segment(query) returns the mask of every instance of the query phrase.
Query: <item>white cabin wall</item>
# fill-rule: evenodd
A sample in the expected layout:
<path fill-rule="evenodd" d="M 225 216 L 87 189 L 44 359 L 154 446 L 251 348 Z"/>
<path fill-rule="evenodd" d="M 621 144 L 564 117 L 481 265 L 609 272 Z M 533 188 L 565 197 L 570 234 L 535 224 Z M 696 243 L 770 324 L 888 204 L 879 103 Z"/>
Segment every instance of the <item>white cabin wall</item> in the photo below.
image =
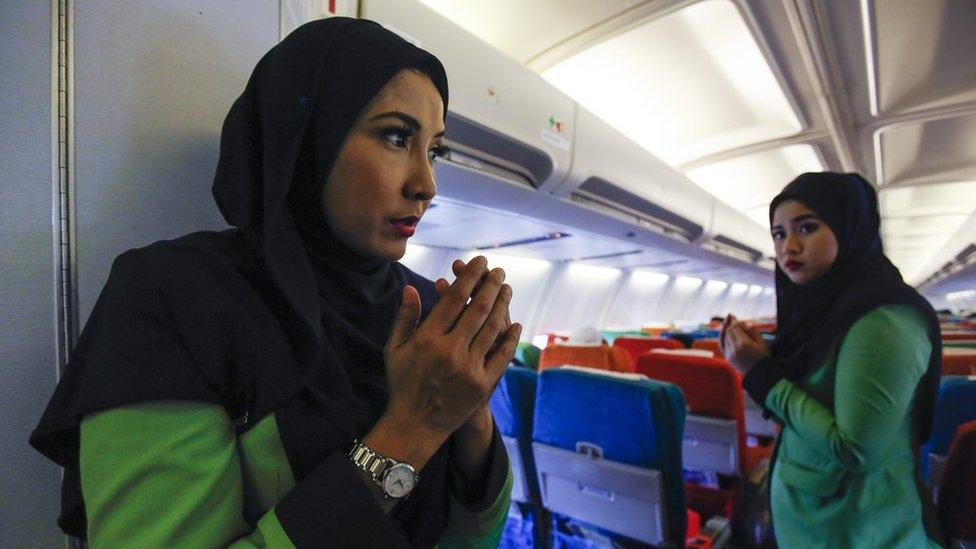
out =
<path fill-rule="evenodd" d="M 0 430 L 0 547 L 65 547 L 65 538 L 55 524 L 59 506 L 60 469 L 27 445 L 28 437 L 40 418 L 57 380 L 59 356 L 58 309 L 56 273 L 61 267 L 55 259 L 55 232 L 59 216 L 54 206 L 59 200 L 51 152 L 57 150 L 57 135 L 52 133 L 52 111 L 57 103 L 57 93 L 52 91 L 52 2 L 2 2 L 0 6 L 0 107 L 4 133 L 0 146 L 0 302 L 3 311 L 0 326 L 0 399 L 3 403 Z"/>
<path fill-rule="evenodd" d="M 605 327 L 624 328 L 633 328 L 654 323 L 666 322 L 670 320 L 660 316 L 661 305 L 669 291 L 674 279 L 664 274 L 635 270 L 626 273 L 621 282 L 621 288 L 605 320 Z"/>
<path fill-rule="evenodd" d="M 453 276 L 449 276 L 452 262 L 462 254 L 459 250 L 416 245 L 408 245 L 406 253 L 400 262 L 418 274 L 432 280 L 443 277 L 453 281 Z"/>
<path fill-rule="evenodd" d="M 556 262 L 490 253 L 411 245 L 401 262 L 419 274 L 434 280 L 441 277 L 454 281 L 451 264 L 456 257 L 468 261 L 477 255 L 486 255 L 490 267 L 500 267 L 506 270 L 506 282 L 514 288 L 511 309 L 512 320 L 523 324 L 522 341 L 530 341 L 535 335 L 551 332 L 571 332 L 584 324 L 602 328 L 634 328 L 657 323 L 691 325 L 707 322 L 711 316 L 732 313 L 744 319 L 775 314 L 775 305 L 771 293 L 758 286 L 692 279 L 639 270 L 624 271 L 617 269 L 562 262 Z"/>
<path fill-rule="evenodd" d="M 551 294 L 542 298 L 540 305 L 541 309 L 535 313 L 531 327 L 533 334 L 552 332 L 571 332 L 581 326 L 590 325 L 600 328 L 624 277 L 623 272 L 617 269 L 579 264 L 568 264 L 562 269 L 547 283 L 551 288 Z"/>

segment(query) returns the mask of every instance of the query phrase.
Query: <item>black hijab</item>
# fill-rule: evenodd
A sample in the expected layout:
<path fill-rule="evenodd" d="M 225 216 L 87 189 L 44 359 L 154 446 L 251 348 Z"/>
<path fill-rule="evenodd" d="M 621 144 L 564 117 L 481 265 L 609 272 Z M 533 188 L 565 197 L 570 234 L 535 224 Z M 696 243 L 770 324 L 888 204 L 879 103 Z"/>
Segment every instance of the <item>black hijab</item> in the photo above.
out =
<path fill-rule="evenodd" d="M 120 255 L 50 403 L 31 438 L 32 445 L 66 469 L 59 523 L 67 533 L 85 537 L 85 518 L 78 474 L 78 429 L 86 414 L 127 404 L 160 399 L 192 400 L 222 404 L 245 430 L 273 412 L 295 480 L 300 482 L 321 461 L 365 435 L 384 411 L 388 398 L 382 349 L 390 333 L 403 286 L 411 284 L 420 292 L 423 319 L 438 299 L 434 284 L 397 263 L 362 257 L 349 250 L 327 227 L 320 202 L 325 181 L 352 125 L 376 93 L 403 69 L 417 70 L 431 78 L 447 109 L 447 79 L 441 63 L 431 55 L 371 21 L 336 17 L 305 24 L 260 59 L 242 95 L 235 101 L 224 123 L 213 194 L 222 215 L 234 229 L 220 233 L 196 233 Z M 412 546 L 433 546 L 447 525 L 447 444 L 428 461 L 416 489 L 389 514 L 394 526 Z M 159 331 L 160 324 L 172 324 L 173 331 Z"/>
<path fill-rule="evenodd" d="M 769 212 L 771 224 L 774 210 L 786 200 L 796 200 L 814 212 L 833 230 L 838 242 L 838 252 L 835 262 L 822 277 L 804 286 L 793 283 L 777 265 L 775 273 L 777 300 L 777 336 L 772 348 L 773 359 L 789 379 L 797 381 L 819 365 L 832 353 L 852 325 L 865 314 L 883 305 L 902 304 L 916 308 L 926 320 L 932 351 L 928 367 L 918 386 L 914 412 L 915 432 L 920 442 L 928 439 L 941 367 L 941 340 L 937 316 L 929 303 L 903 280 L 899 271 L 884 254 L 879 230 L 880 222 L 876 191 L 861 175 L 825 172 L 801 174 L 771 201 Z"/>

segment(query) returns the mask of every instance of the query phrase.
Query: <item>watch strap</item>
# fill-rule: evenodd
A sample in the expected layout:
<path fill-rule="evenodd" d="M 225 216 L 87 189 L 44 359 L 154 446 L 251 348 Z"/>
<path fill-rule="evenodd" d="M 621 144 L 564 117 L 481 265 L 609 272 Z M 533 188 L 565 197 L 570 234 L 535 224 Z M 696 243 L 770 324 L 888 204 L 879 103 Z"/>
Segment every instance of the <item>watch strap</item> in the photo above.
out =
<path fill-rule="evenodd" d="M 374 482 L 382 487 L 382 477 L 386 470 L 398 463 L 394 460 L 386 457 L 376 452 L 360 441 L 356 440 L 348 455 L 351 461 L 358 467 L 366 472 Z"/>

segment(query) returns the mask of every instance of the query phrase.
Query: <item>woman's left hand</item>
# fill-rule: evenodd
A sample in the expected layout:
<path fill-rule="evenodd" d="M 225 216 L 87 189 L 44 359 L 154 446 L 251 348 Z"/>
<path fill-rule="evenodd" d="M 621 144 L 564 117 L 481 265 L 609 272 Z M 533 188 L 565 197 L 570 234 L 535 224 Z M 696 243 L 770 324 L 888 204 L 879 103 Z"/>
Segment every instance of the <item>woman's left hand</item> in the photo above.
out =
<path fill-rule="evenodd" d="M 723 353 L 729 362 L 744 374 L 748 372 L 759 360 L 770 355 L 769 347 L 759 330 L 738 320 L 730 314 L 723 324 L 720 341 Z"/>
<path fill-rule="evenodd" d="M 489 457 L 487 453 L 491 443 L 494 426 L 493 418 L 489 406 L 489 399 L 485 400 L 459 428 L 452 439 L 455 446 L 455 464 L 464 476 L 469 479 L 480 478 L 483 474 Z M 451 286 L 444 278 L 436 280 L 435 286 L 441 296 Z M 456 276 L 466 264 L 459 259 L 453 262 L 452 269 Z M 503 335 L 511 323 L 511 317 L 505 317 L 505 329 L 501 331 Z M 495 346 L 501 344 L 503 337 L 499 336 Z"/>

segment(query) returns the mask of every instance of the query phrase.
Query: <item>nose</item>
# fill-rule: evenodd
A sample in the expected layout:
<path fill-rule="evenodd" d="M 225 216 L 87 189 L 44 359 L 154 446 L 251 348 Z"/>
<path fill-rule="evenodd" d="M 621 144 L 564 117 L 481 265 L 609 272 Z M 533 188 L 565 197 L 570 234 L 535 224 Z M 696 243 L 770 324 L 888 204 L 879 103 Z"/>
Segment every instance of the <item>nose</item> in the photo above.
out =
<path fill-rule="evenodd" d="M 433 164 L 429 161 L 425 155 L 422 160 L 415 161 L 409 177 L 403 189 L 404 197 L 412 200 L 425 201 L 430 201 L 436 194 L 436 184 Z"/>
<path fill-rule="evenodd" d="M 782 255 L 794 255 L 800 252 L 801 246 L 799 239 L 793 232 L 787 234 L 783 241 L 782 250 Z"/>

